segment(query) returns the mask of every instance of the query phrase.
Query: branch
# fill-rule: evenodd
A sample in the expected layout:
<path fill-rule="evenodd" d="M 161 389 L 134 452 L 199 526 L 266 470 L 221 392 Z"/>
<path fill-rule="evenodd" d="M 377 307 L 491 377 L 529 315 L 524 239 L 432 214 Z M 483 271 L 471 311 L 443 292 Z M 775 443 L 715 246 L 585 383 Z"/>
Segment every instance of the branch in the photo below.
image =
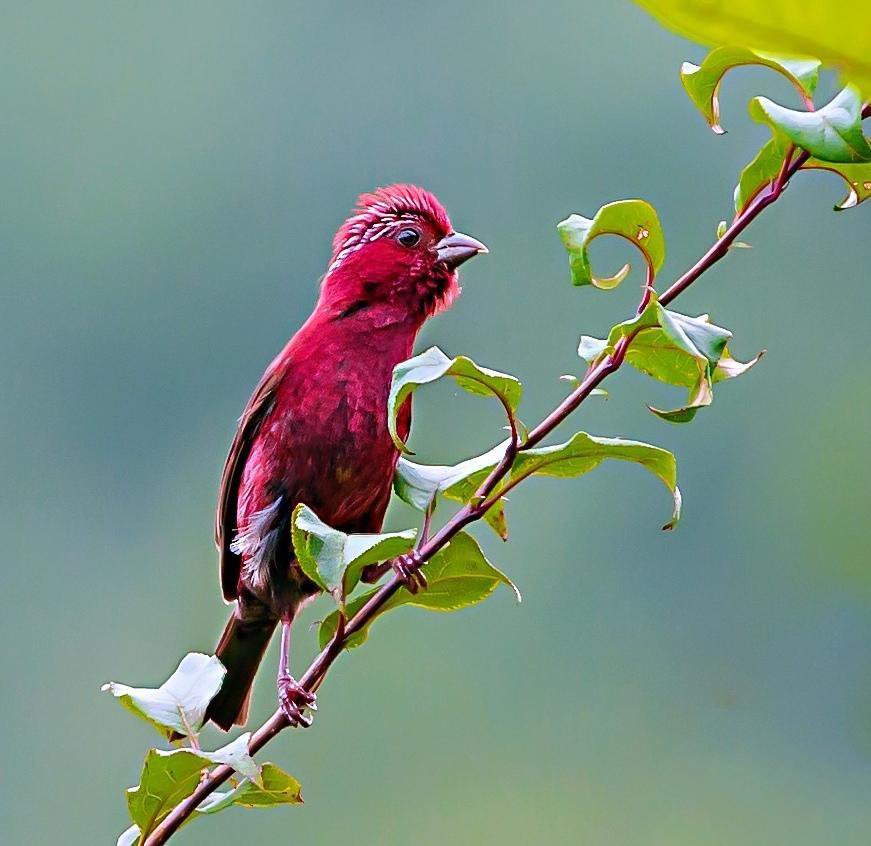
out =
<path fill-rule="evenodd" d="M 517 453 L 537 444 L 573 413 L 604 380 L 622 366 L 634 334 L 621 339 L 610 354 L 588 370 L 579 386 L 519 442 L 513 418 L 509 416 L 512 426 L 512 436 L 504 456 L 481 485 L 472 501 L 464 506 L 436 533 L 422 542 L 409 569 L 416 569 L 429 560 L 469 524 L 479 520 L 502 497 L 502 493 L 487 499 L 509 472 Z M 775 181 L 755 197 L 704 255 L 659 297 L 660 304 L 667 305 L 694 283 L 701 275 L 724 257 L 735 240 L 762 211 L 781 197 L 789 180 L 810 157 L 803 152 L 797 156 L 787 155 L 782 170 Z M 307 692 L 316 690 L 351 636 L 363 629 L 376 617 L 387 602 L 404 585 L 395 575 L 342 627 L 338 629 L 332 641 L 322 650 L 298 681 Z M 162 846 L 191 815 L 202 801 L 211 794 L 233 774 L 232 768 L 222 764 L 211 771 L 192 794 L 176 806 L 144 841 L 144 846 Z M 253 735 L 248 745 L 252 756 L 289 725 L 280 708 Z M 649 272 L 638 311 L 643 309 L 650 296 L 652 279 Z M 871 116 L 871 103 L 863 110 L 863 117 Z"/>

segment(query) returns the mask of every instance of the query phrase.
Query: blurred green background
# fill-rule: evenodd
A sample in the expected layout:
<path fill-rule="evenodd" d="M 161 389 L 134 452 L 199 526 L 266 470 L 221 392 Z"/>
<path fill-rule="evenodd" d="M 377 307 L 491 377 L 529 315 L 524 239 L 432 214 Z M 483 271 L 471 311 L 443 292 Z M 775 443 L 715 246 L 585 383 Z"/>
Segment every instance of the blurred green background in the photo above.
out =
<path fill-rule="evenodd" d="M 680 89 L 678 65 L 704 51 L 664 31 L 631 3 L 283 3 L 6 3 L 0 36 L 2 329 L 2 379 L 4 776 L 0 806 L 7 844 L 109 844 L 127 824 L 124 795 L 156 735 L 98 692 L 101 681 L 158 684 L 188 650 L 210 651 L 227 613 L 219 598 L 210 523 L 220 469 L 238 414 L 264 366 L 310 311 L 335 229 L 360 191 L 397 180 L 418 181 L 441 196 L 458 227 L 487 241 L 492 254 L 464 268 L 464 296 L 420 340 L 518 374 L 526 384 L 524 418 L 533 423 L 565 393 L 559 375 L 581 369 L 574 352 L 579 332 L 599 334 L 632 312 L 638 279 L 609 294 L 572 288 L 554 223 L 571 211 L 590 215 L 606 200 L 641 195 L 660 209 L 670 250 L 663 282 L 682 271 L 712 242 L 718 220 L 729 216 L 735 176 L 766 135 L 746 118 L 746 100 L 757 92 L 794 104 L 787 83 L 766 72 L 737 71 L 723 91 L 725 138 L 714 138 Z M 610 402 L 591 401 L 571 424 L 595 433 L 640 437 L 676 450 L 685 500 L 684 522 L 673 535 L 658 532 L 670 506 L 660 486 L 635 466 L 606 467 L 578 482 L 532 481 L 512 496 L 509 545 L 478 532 L 490 556 L 516 579 L 526 599 L 518 608 L 505 590 L 480 608 L 447 617 L 406 609 L 379 623 L 367 648 L 341 660 L 323 690 L 315 729 L 280 736 L 267 754 L 303 781 L 306 806 L 258 813 L 235 809 L 184 830 L 179 843 L 384 844 L 867 844 L 871 825 L 871 581 L 868 577 L 871 374 L 867 360 L 869 209 L 831 213 L 844 187 L 828 174 L 801 177 L 748 234 L 754 250 L 735 252 L 680 301 L 681 311 L 707 311 L 735 332 L 734 354 L 770 353 L 750 376 L 719 388 L 713 407 L 683 429 L 658 421 L 643 408 L 683 397 L 632 372 L 612 379 Z M 495 442 L 502 422 L 494 405 L 437 385 L 418 394 L 414 446 L 423 460 L 452 461 Z M 256 689 L 256 720 L 274 708 L 273 665 Z M 601 269 L 626 258 L 623 245 L 596 246 Z M 314 635 L 299 635 L 297 667 L 313 653 Z M 413 515 L 396 508 L 390 525 L 405 526 Z"/>

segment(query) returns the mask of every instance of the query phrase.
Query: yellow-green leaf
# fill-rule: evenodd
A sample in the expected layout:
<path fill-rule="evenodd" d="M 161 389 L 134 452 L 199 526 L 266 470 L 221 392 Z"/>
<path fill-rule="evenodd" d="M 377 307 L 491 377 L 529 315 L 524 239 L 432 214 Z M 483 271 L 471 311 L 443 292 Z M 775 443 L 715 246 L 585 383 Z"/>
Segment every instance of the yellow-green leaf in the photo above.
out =
<path fill-rule="evenodd" d="M 846 79 L 858 85 L 866 97 L 871 97 L 871 28 L 868 24 L 868 9 L 864 3 L 857 2 L 834 5 L 830 3 L 764 2 L 757 0 L 636 0 L 667 27 L 692 40 L 711 46 L 742 44 L 752 45 L 757 49 L 784 56 L 817 58 L 826 65 L 840 70 Z"/>

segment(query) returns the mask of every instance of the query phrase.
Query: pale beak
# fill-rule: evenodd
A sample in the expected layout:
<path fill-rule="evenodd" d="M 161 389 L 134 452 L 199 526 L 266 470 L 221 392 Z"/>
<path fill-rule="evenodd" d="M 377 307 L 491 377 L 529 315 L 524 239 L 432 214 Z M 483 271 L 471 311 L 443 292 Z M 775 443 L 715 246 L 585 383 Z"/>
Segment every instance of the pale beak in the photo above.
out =
<path fill-rule="evenodd" d="M 462 233 L 454 232 L 440 240 L 434 247 L 438 261 L 452 270 L 471 258 L 479 254 L 485 254 L 489 252 L 488 248 L 481 242 L 470 236 Z"/>

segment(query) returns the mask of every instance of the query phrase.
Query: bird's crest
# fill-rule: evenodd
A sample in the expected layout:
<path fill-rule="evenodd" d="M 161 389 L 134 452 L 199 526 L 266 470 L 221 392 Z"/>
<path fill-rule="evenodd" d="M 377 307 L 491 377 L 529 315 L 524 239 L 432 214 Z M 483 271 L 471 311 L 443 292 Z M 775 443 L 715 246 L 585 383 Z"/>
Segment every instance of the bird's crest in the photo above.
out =
<path fill-rule="evenodd" d="M 333 240 L 333 251 L 329 271 L 335 270 L 350 253 L 392 231 L 400 222 L 422 217 L 427 219 L 446 235 L 452 231 L 451 223 L 444 208 L 434 195 L 422 188 L 409 184 L 396 184 L 377 189 L 373 192 L 360 195 L 350 217 L 340 227 Z"/>

